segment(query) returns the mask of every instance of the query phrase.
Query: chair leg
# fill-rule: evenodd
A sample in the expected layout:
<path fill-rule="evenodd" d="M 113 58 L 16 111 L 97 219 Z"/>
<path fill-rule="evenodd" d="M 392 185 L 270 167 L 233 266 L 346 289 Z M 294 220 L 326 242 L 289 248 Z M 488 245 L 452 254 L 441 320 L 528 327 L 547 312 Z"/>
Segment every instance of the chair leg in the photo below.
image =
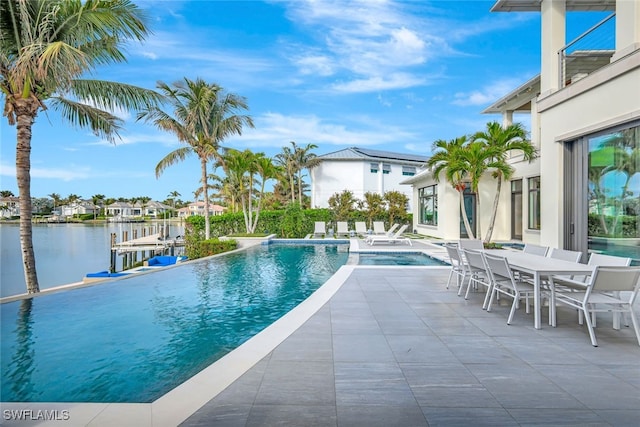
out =
<path fill-rule="evenodd" d="M 487 312 L 490 312 L 492 303 L 493 303 L 494 295 L 498 292 L 495 286 L 495 284 L 492 288 L 490 296 L 486 309 Z"/>
<path fill-rule="evenodd" d="M 582 310 L 584 310 L 584 317 L 587 324 L 588 331 L 591 339 L 592 345 L 597 347 L 598 346 L 593 327 L 591 320 L 590 314 L 587 307 L 586 307 Z"/>
<path fill-rule="evenodd" d="M 449 289 L 450 284 L 452 276 L 453 276 L 454 272 L 453 267 L 452 270 L 450 272 L 446 286 L 446 289 Z"/>
<path fill-rule="evenodd" d="M 640 346 L 640 326 L 637 319 L 632 307 L 630 305 L 629 310 L 629 312 L 632 322 L 636 335 L 639 344 Z"/>
<path fill-rule="evenodd" d="M 511 323 L 517 307 L 517 302 L 519 298 L 519 295 L 516 293 L 514 296 L 514 300 L 512 304 L 509 316 L 507 322 L 508 325 L 512 324 Z"/>
<path fill-rule="evenodd" d="M 482 308 L 485 309 L 487 308 L 490 297 L 493 291 L 493 286 L 494 285 L 490 284 L 487 289 L 483 303 L 483 304 Z"/>
<path fill-rule="evenodd" d="M 465 295 L 465 300 L 469 299 L 468 298 L 469 293 L 471 288 L 471 284 L 473 280 L 474 276 L 472 275 L 469 279 L 467 286 L 466 292 Z"/>

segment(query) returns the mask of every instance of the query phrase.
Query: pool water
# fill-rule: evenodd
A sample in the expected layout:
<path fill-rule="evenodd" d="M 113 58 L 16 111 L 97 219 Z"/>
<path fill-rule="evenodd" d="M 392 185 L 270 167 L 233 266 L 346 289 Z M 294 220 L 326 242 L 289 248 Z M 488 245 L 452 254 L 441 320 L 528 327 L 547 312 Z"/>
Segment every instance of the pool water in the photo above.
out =
<path fill-rule="evenodd" d="M 342 245 L 266 245 L 149 274 L 139 275 L 86 288 L 82 288 L 0 305 L 2 377 L 1 394 L 3 402 L 151 402 L 172 389 L 237 347 L 295 307 L 325 282 L 348 260 L 348 250 Z"/>
<path fill-rule="evenodd" d="M 450 265 L 419 252 L 398 252 L 388 253 L 380 252 L 378 253 L 360 253 L 358 264 L 361 265 L 385 265 L 408 266 L 443 266 Z"/>

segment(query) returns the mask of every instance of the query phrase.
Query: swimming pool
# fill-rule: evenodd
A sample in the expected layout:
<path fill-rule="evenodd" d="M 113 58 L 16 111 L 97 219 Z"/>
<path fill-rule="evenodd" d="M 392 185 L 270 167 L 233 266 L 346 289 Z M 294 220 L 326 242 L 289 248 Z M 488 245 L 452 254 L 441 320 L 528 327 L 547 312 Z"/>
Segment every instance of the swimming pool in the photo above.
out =
<path fill-rule="evenodd" d="M 153 273 L 138 275 L 94 286 L 0 305 L 1 334 L 2 402 L 151 402 L 191 377 L 262 330 L 296 306 L 332 276 L 347 261 L 348 251 L 341 245 L 283 245 L 274 244 L 254 247 L 248 250 L 200 261 Z"/>
<path fill-rule="evenodd" d="M 376 252 L 374 253 L 359 253 L 358 265 L 379 265 L 412 266 L 446 266 L 450 265 L 420 252 Z"/>

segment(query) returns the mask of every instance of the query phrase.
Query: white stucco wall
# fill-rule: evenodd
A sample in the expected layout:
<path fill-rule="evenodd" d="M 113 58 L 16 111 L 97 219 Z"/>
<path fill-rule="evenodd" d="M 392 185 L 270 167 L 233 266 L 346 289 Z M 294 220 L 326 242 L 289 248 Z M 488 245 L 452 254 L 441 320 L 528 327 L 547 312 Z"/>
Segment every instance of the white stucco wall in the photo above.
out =
<path fill-rule="evenodd" d="M 541 243 L 550 246 L 561 247 L 564 230 L 563 190 L 562 186 L 564 173 L 561 141 L 569 141 L 627 122 L 640 118 L 640 50 L 618 62 L 610 65 L 559 92 L 538 101 L 542 172 L 541 177 L 542 205 L 541 226 Z"/>
<path fill-rule="evenodd" d="M 409 210 L 413 206 L 412 189 L 409 185 L 403 185 L 399 183 L 409 177 L 402 175 L 402 165 L 384 161 L 391 166 L 390 174 L 382 174 L 382 164 L 379 164 L 378 173 L 371 173 L 371 165 L 372 161 L 324 160 L 321 164 L 311 170 L 311 188 L 312 208 L 327 208 L 329 198 L 335 194 L 347 190 L 351 191 L 356 198 L 363 199 L 366 192 L 382 194 L 389 191 L 398 191 L 406 195 L 409 199 Z"/>

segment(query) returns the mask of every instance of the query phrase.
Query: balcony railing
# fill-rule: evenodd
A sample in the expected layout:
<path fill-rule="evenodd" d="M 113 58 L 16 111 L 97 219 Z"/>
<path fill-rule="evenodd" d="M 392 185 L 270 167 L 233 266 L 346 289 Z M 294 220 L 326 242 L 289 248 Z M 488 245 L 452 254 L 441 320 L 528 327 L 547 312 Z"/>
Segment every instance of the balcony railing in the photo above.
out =
<path fill-rule="evenodd" d="M 572 83 L 609 64 L 611 58 L 615 51 L 615 12 L 588 30 L 570 43 L 565 46 L 558 52 L 560 61 L 559 74 L 559 87 L 563 88 Z"/>

